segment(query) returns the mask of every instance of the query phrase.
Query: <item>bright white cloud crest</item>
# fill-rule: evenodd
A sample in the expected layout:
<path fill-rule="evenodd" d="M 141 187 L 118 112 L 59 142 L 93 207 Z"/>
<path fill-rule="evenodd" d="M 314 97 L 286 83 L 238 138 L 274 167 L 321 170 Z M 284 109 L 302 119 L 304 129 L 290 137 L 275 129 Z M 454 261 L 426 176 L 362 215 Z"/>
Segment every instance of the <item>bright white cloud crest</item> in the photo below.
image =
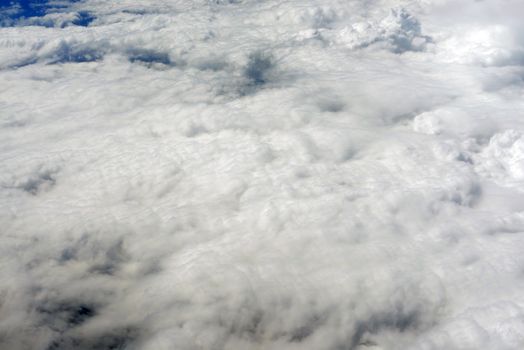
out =
<path fill-rule="evenodd" d="M 143 350 L 192 349 L 371 349 L 524 349 L 524 50 L 524 5 L 518 0 L 433 0 L 323 1 L 317 0 L 117 1 L 88 0 L 75 2 L 52 2 L 36 16 L 21 15 L 28 9 L 9 5 L 0 10 L 0 349 L 139 349 Z"/>

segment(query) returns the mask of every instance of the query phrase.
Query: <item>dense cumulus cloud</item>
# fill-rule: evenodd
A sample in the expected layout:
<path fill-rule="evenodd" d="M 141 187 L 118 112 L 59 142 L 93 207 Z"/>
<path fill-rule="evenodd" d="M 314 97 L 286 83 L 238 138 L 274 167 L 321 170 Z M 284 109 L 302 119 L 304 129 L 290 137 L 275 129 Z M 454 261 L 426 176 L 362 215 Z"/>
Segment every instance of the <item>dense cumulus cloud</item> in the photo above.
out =
<path fill-rule="evenodd" d="M 367 350 L 524 349 L 524 2 L 518 0 L 140 0 L 26 1 L 1 2 L 0 13 L 0 348 L 4 350 L 127 349 L 131 350 L 254 349 Z"/>

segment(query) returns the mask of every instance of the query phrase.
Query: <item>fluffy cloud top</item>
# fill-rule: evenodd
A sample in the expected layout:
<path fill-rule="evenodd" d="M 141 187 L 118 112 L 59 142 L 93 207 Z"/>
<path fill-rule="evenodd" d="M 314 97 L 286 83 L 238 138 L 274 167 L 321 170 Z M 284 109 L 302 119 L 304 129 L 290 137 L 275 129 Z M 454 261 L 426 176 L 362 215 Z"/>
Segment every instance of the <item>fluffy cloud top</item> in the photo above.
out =
<path fill-rule="evenodd" d="M 524 348 L 524 30 L 524 6 L 521 0 L 380 0 L 374 1 L 322 0 L 223 0 L 115 1 L 87 0 L 83 1 L 11 2 L 0 7 L 0 348 L 8 350 L 123 349 L 157 350 L 180 349 L 297 349 L 400 350 L 479 349 L 516 350 Z"/>

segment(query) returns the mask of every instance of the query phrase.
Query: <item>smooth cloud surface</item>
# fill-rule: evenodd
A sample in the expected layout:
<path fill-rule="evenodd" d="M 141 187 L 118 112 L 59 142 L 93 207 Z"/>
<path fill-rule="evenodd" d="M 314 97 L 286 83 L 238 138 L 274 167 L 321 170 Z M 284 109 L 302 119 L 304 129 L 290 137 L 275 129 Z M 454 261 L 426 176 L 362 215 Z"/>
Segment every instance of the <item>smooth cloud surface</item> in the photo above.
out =
<path fill-rule="evenodd" d="M 524 89 L 524 6 L 520 0 L 389 0 L 363 1 L 277 0 L 85 1 L 48 3 L 36 13 L 14 3 L 0 10 L 0 349 L 139 349 L 143 350 L 184 349 L 524 349 Z"/>

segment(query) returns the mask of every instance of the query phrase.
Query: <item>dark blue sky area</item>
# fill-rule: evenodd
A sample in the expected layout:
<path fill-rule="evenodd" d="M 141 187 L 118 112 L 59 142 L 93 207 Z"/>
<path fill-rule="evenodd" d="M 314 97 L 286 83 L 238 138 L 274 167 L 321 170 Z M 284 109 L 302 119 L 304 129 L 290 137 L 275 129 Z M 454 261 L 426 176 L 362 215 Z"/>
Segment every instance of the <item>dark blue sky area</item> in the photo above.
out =
<path fill-rule="evenodd" d="M 41 17 L 49 13 L 67 11 L 67 4 L 77 2 L 80 0 L 60 1 L 61 2 L 46 0 L 0 0 L 0 25 L 3 21 L 5 25 L 13 24 L 21 19 L 33 17 Z M 82 12 L 78 12 L 78 19 L 71 24 L 82 26 L 87 26 L 95 18 L 87 12 L 80 11 Z"/>
<path fill-rule="evenodd" d="M 0 0 L 0 7 L 3 11 L 9 8 L 13 9 L 18 8 L 18 11 L 9 11 L 8 16 L 12 19 L 24 18 L 33 17 L 37 17 L 45 15 L 47 10 L 50 6 L 48 5 L 49 1 L 47 0 Z"/>

